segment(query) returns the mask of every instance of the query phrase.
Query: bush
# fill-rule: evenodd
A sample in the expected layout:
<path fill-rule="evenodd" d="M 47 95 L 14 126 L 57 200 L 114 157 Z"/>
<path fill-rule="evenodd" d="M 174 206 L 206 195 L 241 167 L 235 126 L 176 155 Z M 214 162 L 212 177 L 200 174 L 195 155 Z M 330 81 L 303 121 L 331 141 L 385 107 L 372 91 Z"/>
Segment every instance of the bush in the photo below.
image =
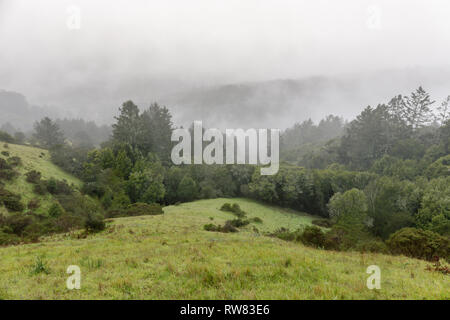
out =
<path fill-rule="evenodd" d="M 22 163 L 22 161 L 20 157 L 16 156 L 9 158 L 7 161 L 10 166 L 15 167 L 20 166 Z"/>
<path fill-rule="evenodd" d="M 220 210 L 223 211 L 230 212 L 232 211 L 231 206 L 231 204 L 229 203 L 225 203 L 221 206 Z"/>
<path fill-rule="evenodd" d="M 236 218 L 238 219 L 235 219 L 227 221 L 228 222 L 233 226 L 237 228 L 245 226 L 249 224 L 250 223 L 249 220 L 246 219 L 244 220 L 240 218 Z"/>
<path fill-rule="evenodd" d="M 0 170 L 3 170 L 12 169 L 12 168 L 5 159 L 1 158 L 0 159 Z"/>
<path fill-rule="evenodd" d="M 25 208 L 23 204 L 22 204 L 20 200 L 22 196 L 14 194 L 4 189 L 0 189 L 0 204 L 2 204 L 10 211 L 18 212 L 22 212 Z"/>
<path fill-rule="evenodd" d="M 11 169 L 3 169 L 5 170 L 0 170 L 0 180 L 4 180 L 9 181 L 13 180 L 18 174 L 17 172 Z"/>
<path fill-rule="evenodd" d="M 324 248 L 328 250 L 345 250 L 350 248 L 355 245 L 356 242 L 354 238 L 350 236 L 348 231 L 342 227 L 335 225 L 334 224 L 329 232 L 325 233 Z"/>
<path fill-rule="evenodd" d="M 237 216 L 238 218 L 242 218 L 246 216 L 246 213 L 240 208 L 239 204 L 235 203 L 232 204 L 232 205 L 229 203 L 224 203 L 220 209 L 221 211 L 230 212 Z"/>
<path fill-rule="evenodd" d="M 9 157 L 10 155 L 11 154 L 7 151 L 2 151 L 1 154 L 6 157 Z"/>
<path fill-rule="evenodd" d="M 258 217 L 253 217 L 255 218 L 251 218 L 249 221 L 251 222 L 258 223 L 263 223 L 263 220 L 262 219 Z"/>
<path fill-rule="evenodd" d="M 99 232 L 105 229 L 106 226 L 105 223 L 101 217 L 97 215 L 89 214 L 85 222 L 85 228 L 87 232 Z"/>
<path fill-rule="evenodd" d="M 33 192 L 38 195 L 43 195 L 47 194 L 47 188 L 45 182 L 41 181 L 36 184 L 35 184 L 33 188 Z"/>
<path fill-rule="evenodd" d="M 325 235 L 324 233 L 319 227 L 315 226 L 306 226 L 300 238 L 301 242 L 306 245 L 316 247 L 324 247 L 325 245 Z"/>
<path fill-rule="evenodd" d="M 104 185 L 98 182 L 88 182 L 83 185 L 82 190 L 83 193 L 92 196 L 96 196 L 94 197 L 100 198 L 104 196 L 106 192 L 106 189 Z"/>
<path fill-rule="evenodd" d="M 62 207 L 59 203 L 54 203 L 49 209 L 48 214 L 50 217 L 55 218 L 59 217 L 65 213 L 63 208 Z"/>
<path fill-rule="evenodd" d="M 20 243 L 20 237 L 16 236 L 18 235 L 6 233 L 0 230 L 0 246 L 14 245 Z"/>
<path fill-rule="evenodd" d="M 50 273 L 50 270 L 46 263 L 42 259 L 42 257 L 37 257 L 35 262 L 33 266 L 31 266 L 30 273 L 32 275 L 36 275 L 41 273 L 48 274 Z"/>
<path fill-rule="evenodd" d="M 301 233 L 299 230 L 291 232 L 289 229 L 282 227 L 273 232 L 273 233 L 268 235 L 287 241 L 300 241 L 301 239 Z"/>
<path fill-rule="evenodd" d="M 430 261 L 437 256 L 450 261 L 450 241 L 449 239 L 431 231 L 412 228 L 404 228 L 391 235 L 386 243 L 390 251 L 395 254 L 400 254 L 411 257 Z"/>
<path fill-rule="evenodd" d="M 230 222 L 232 221 L 225 221 L 227 222 L 223 226 L 211 224 L 207 224 L 203 226 L 204 230 L 209 231 L 216 232 L 231 233 L 238 232 L 238 229 Z"/>
<path fill-rule="evenodd" d="M 33 171 L 30 171 L 25 174 L 26 178 L 26 181 L 33 184 L 37 184 L 40 182 L 41 178 L 41 173 L 35 170 L 31 170 Z"/>
<path fill-rule="evenodd" d="M 233 203 L 231 207 L 231 211 L 235 213 L 237 213 L 241 211 L 241 209 L 239 205 L 240 204 L 234 203 Z"/>
<path fill-rule="evenodd" d="M 126 215 L 129 216 L 152 215 L 159 215 L 164 213 L 162 208 L 159 204 L 155 203 L 151 204 L 143 203 L 136 203 L 129 205 L 127 209 L 126 210 Z"/>
<path fill-rule="evenodd" d="M 312 220 L 312 224 L 322 227 L 327 228 L 331 228 L 333 224 L 333 222 L 331 220 L 322 218 L 323 219 L 316 219 Z"/>
<path fill-rule="evenodd" d="M 9 181 L 16 177 L 18 174 L 17 172 L 13 170 L 13 168 L 5 159 L 1 158 L 0 159 L 0 180 L 5 180 Z"/>
<path fill-rule="evenodd" d="M 113 210 L 108 210 L 105 215 L 105 218 L 110 218 L 125 217 L 127 216 L 126 211 L 122 209 L 111 209 Z"/>
<path fill-rule="evenodd" d="M 40 207 L 40 203 L 39 199 L 33 199 L 29 201 L 27 207 L 28 209 L 33 210 L 38 209 Z"/>
<path fill-rule="evenodd" d="M 30 215 L 21 214 L 19 213 L 15 213 L 17 214 L 12 214 L 2 219 L 2 223 L 1 223 L 3 231 L 7 233 L 15 234 L 16 235 L 21 236 L 24 231 L 27 227 L 35 222 L 34 217 Z"/>
<path fill-rule="evenodd" d="M 73 190 L 72 189 L 67 183 L 66 181 L 61 181 L 52 178 L 45 182 L 47 190 L 50 194 L 55 195 L 62 195 L 60 194 L 68 195 L 72 194 Z"/>
<path fill-rule="evenodd" d="M 220 228 L 220 232 L 229 233 L 239 232 L 238 231 L 238 229 L 230 223 L 232 222 L 227 220 L 223 227 Z"/>
<path fill-rule="evenodd" d="M 368 241 L 364 241 L 356 245 L 355 249 L 361 252 L 382 253 L 387 254 L 389 251 L 387 246 L 383 241 L 377 240 L 370 240 Z"/>
<path fill-rule="evenodd" d="M 213 224 L 207 224 L 203 226 L 204 230 L 209 231 L 219 231 L 220 229 L 221 228 Z"/>

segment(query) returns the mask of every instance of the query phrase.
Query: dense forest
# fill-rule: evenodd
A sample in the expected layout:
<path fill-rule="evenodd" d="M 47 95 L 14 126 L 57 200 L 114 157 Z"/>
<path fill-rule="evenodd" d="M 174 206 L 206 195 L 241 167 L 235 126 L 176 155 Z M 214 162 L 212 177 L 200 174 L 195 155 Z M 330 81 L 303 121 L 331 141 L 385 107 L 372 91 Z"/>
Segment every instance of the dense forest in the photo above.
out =
<path fill-rule="evenodd" d="M 40 181 L 39 173 L 30 173 L 30 180 L 35 182 L 37 192 L 61 194 L 59 206 L 49 214 L 46 231 L 66 231 L 71 227 L 84 225 L 92 229 L 101 229 L 103 218 L 135 215 L 146 210 L 159 210 L 163 206 L 200 199 L 223 197 L 245 197 L 298 210 L 321 217 L 314 222 L 317 226 L 299 230 L 280 229 L 272 235 L 288 240 L 301 240 L 306 244 L 332 250 L 354 250 L 399 253 L 425 259 L 450 258 L 450 125 L 449 112 L 450 96 L 443 102 L 435 102 L 421 86 L 408 96 L 398 95 L 386 103 L 367 107 L 350 123 L 335 115 L 329 115 L 317 124 L 309 119 L 283 131 L 281 138 L 281 168 L 275 176 L 262 176 L 254 165 L 173 165 L 169 159 L 172 147 L 171 134 L 175 127 L 169 109 L 154 103 L 142 110 L 130 100 L 123 104 L 109 134 L 108 128 L 101 128 L 81 120 L 53 120 L 45 118 L 35 123 L 32 137 L 4 126 L 0 139 L 6 143 L 31 144 L 49 149 L 54 163 L 83 181 L 81 193 L 97 200 L 94 204 L 73 200 L 80 195 L 63 182 Z M 3 161 L 0 179 L 14 179 L 14 167 Z M 26 226 L 19 233 L 3 228 L 3 239 L 10 234 L 23 237 Z M 3 190 L 3 201 L 12 196 Z M 11 211 L 26 211 L 19 206 Z M 61 224 L 61 217 L 65 217 L 66 224 Z M 37 235 L 42 232 L 30 227 Z M 8 224 L 4 217 L 0 224 Z M 29 220 L 30 226 L 38 220 Z"/>

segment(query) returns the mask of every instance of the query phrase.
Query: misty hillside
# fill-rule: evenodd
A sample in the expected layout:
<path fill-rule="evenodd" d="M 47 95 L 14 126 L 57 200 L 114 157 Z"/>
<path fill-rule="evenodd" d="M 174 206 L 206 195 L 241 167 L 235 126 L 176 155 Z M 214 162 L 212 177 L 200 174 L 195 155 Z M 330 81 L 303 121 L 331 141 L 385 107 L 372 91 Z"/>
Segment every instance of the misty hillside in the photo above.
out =
<path fill-rule="evenodd" d="M 44 116 L 81 118 L 88 121 L 93 120 L 98 124 L 110 124 L 120 105 L 130 99 L 142 107 L 147 107 L 155 101 L 168 107 L 174 115 L 174 124 L 188 126 L 195 120 L 202 120 L 206 126 L 236 128 L 279 128 L 284 129 L 309 118 L 317 121 L 329 114 L 341 116 L 349 120 L 353 118 L 366 106 L 387 102 L 394 96 L 400 94 L 408 94 L 421 85 L 439 101 L 450 94 L 450 69 L 437 70 L 429 68 L 417 69 L 390 70 L 371 73 L 344 75 L 332 77 L 312 77 L 301 79 L 286 79 L 207 86 L 181 86 L 177 80 L 170 91 L 170 81 L 164 81 L 164 86 L 158 85 L 149 77 L 140 78 L 140 84 L 130 80 L 134 85 L 115 83 L 112 89 L 109 85 L 89 87 L 89 82 L 67 91 L 54 92 L 48 97 L 54 107 L 41 107 L 31 106 L 23 94 L 5 91 L 0 91 L 0 107 L 2 114 L 0 125 L 9 122 L 20 128 L 29 129 L 34 121 L 38 120 Z M 87 91 L 94 95 L 96 99 L 85 99 Z M 46 105 L 47 101 L 32 101 L 40 105 Z M 114 95 L 109 93 L 113 89 Z"/>
<path fill-rule="evenodd" d="M 35 121 L 45 116 L 54 116 L 57 114 L 55 109 L 39 107 L 38 106 L 30 105 L 26 98 L 23 94 L 15 92 L 3 90 L 0 89 L 0 108 L 1 114 L 0 121 L 0 125 L 8 123 L 12 124 L 16 129 L 26 131 L 30 130 Z"/>
<path fill-rule="evenodd" d="M 161 103 L 166 105 L 178 116 L 175 120 L 187 125 L 194 120 L 202 120 L 211 126 L 248 128 L 252 127 L 277 128 L 284 129 L 296 123 L 310 118 L 317 121 L 329 114 L 341 116 L 347 119 L 352 119 L 365 107 L 369 104 L 375 106 L 380 103 L 388 102 L 393 96 L 400 94 L 408 94 L 416 88 L 422 85 L 436 97 L 440 99 L 450 94 L 450 70 L 441 70 L 439 74 L 433 69 L 411 69 L 407 70 L 393 70 L 374 73 L 347 75 L 336 77 L 314 77 L 294 80 L 290 79 L 247 83 L 198 88 L 158 99 Z"/>

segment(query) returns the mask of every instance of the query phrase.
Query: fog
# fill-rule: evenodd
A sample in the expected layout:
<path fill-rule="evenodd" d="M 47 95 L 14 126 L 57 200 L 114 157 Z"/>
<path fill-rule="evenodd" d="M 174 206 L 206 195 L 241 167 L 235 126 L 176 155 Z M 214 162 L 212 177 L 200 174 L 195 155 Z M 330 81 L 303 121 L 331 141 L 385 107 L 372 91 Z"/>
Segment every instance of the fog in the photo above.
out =
<path fill-rule="evenodd" d="M 17 92 L 25 95 L 29 104 L 49 107 L 59 117 L 81 117 L 103 123 L 109 123 L 122 102 L 131 99 L 144 108 L 154 101 L 164 103 L 173 111 L 176 124 L 184 124 L 198 119 L 217 126 L 242 127 L 283 127 L 310 117 L 317 120 L 330 112 L 352 118 L 366 105 L 385 101 L 395 94 L 407 94 L 421 84 L 438 99 L 450 93 L 450 70 L 448 60 L 450 53 L 450 6 L 446 0 L 400 1 L 336 1 L 260 0 L 122 1 L 0 0 L 0 89 Z"/>

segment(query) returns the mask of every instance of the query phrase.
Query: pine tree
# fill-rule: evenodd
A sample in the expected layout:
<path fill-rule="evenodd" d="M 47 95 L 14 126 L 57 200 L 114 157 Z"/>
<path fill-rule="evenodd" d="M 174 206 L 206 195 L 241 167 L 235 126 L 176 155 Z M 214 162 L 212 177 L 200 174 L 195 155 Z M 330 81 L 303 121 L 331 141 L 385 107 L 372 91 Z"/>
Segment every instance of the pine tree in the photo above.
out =
<path fill-rule="evenodd" d="M 122 143 L 129 144 L 133 149 L 137 147 L 140 137 L 143 133 L 142 124 L 139 113 L 139 108 L 131 101 L 126 101 L 119 110 L 120 112 L 120 116 L 114 118 L 118 121 L 113 125 L 113 139 L 115 143 Z"/>
<path fill-rule="evenodd" d="M 35 139 L 37 139 L 40 144 L 45 147 L 50 148 L 60 145 L 64 144 L 64 135 L 61 131 L 58 125 L 49 118 L 45 116 L 41 121 L 34 124 L 34 128 L 35 132 L 33 135 Z"/>

